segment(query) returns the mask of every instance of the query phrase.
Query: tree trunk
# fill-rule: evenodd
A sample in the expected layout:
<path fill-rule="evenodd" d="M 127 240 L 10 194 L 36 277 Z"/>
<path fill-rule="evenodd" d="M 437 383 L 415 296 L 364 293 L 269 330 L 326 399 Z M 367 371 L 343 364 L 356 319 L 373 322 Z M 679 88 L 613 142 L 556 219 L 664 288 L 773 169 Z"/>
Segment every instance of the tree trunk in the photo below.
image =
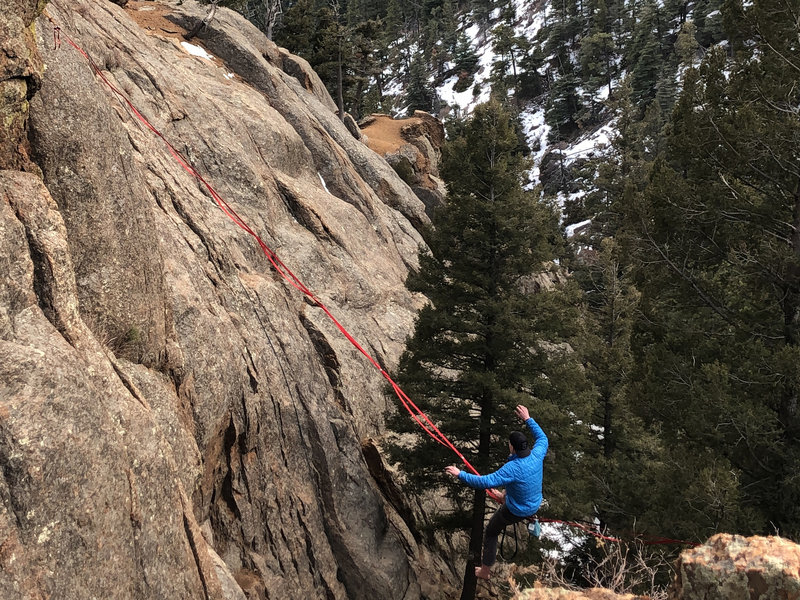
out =
<path fill-rule="evenodd" d="M 472 524 L 470 533 L 469 552 L 469 557 L 466 562 L 462 592 L 460 600 L 474 600 L 477 589 L 477 578 L 475 574 L 475 568 L 481 564 L 481 556 L 483 541 L 483 533 L 486 498 L 485 490 L 475 490 L 474 494 L 473 507 Z"/>
<path fill-rule="evenodd" d="M 339 114 L 339 118 L 344 121 L 345 116 L 343 96 L 343 76 L 342 57 L 341 48 L 339 51 L 337 65 L 337 102 Z"/>
<path fill-rule="evenodd" d="M 475 489 L 469 547 L 469 556 L 466 566 L 462 591 L 461 600 L 474 600 L 477 587 L 477 578 L 474 571 L 482 562 L 483 533 L 486 509 L 486 491 Z M 480 403 L 478 458 L 477 462 L 478 468 L 488 463 L 491 447 L 492 421 L 494 409 L 494 398 L 490 390 L 485 390 Z M 489 349 L 484 358 L 484 369 L 488 372 L 493 372 L 496 366 L 496 357 L 491 353 L 494 324 L 493 316 L 489 315 L 487 321 L 486 347 Z M 490 297 L 496 293 L 496 253 L 492 252 L 491 262 L 494 276 L 489 292 Z M 490 230 L 490 238 L 493 243 L 496 239 L 496 222 L 489 222 Z M 492 202 L 494 202 L 495 194 L 494 186 L 491 186 L 489 194 Z M 493 158 L 489 164 L 495 164 Z M 496 248 L 496 244 L 492 243 L 492 248 Z"/>
<path fill-rule="evenodd" d="M 789 279 L 783 303 L 784 321 L 784 340 L 787 345 L 793 347 L 800 345 L 800 267 L 795 266 L 790 269 L 787 279 Z M 797 385 L 789 379 L 783 392 L 779 412 L 779 417 L 784 427 L 785 435 L 793 439 L 800 433 L 800 416 L 798 412 L 798 394 Z M 793 231 L 791 238 L 792 249 L 796 260 L 800 262 L 800 180 L 794 194 Z"/>
<path fill-rule="evenodd" d="M 466 565 L 461 600 L 474 600 L 477 587 L 477 579 L 474 572 L 475 568 L 481 565 L 483 540 L 483 533 L 486 509 L 486 492 L 482 490 L 475 490 L 474 497 L 469 546 L 469 557 Z M 478 465 L 486 464 L 490 455 L 491 433 L 491 422 L 494 403 L 490 393 L 483 397 L 479 425 Z M 493 363 L 493 357 L 487 355 L 487 363 Z"/>

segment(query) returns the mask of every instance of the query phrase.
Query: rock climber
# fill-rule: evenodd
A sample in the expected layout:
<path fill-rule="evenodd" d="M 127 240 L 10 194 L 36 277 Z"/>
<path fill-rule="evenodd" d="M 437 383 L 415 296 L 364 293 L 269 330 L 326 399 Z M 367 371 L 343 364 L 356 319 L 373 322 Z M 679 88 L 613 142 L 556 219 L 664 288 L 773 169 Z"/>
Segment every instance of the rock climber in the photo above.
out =
<path fill-rule="evenodd" d="M 548 448 L 548 439 L 544 432 L 534 419 L 530 417 L 528 409 L 522 405 L 518 405 L 514 413 L 528 426 L 534 438 L 533 448 L 529 448 L 528 439 L 524 433 L 517 431 L 510 432 L 509 441 L 510 456 L 505 464 L 495 472 L 482 476 L 474 475 L 461 471 L 457 466 L 448 466 L 445 472 L 475 489 L 488 489 L 504 485 L 503 503 L 492 516 L 485 530 L 481 566 L 475 569 L 476 577 L 489 580 L 491 568 L 496 560 L 498 537 L 505 527 L 522 521 L 536 513 L 542 501 L 543 460 Z"/>

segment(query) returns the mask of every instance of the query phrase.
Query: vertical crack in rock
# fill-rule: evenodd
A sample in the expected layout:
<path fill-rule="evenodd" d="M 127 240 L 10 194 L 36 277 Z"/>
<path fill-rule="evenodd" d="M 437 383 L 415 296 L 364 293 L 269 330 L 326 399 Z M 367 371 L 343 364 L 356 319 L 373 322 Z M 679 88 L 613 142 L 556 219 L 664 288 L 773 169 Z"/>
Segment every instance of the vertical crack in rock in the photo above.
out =
<path fill-rule="evenodd" d="M 406 501 L 405 497 L 388 470 L 374 441 L 369 439 L 362 442 L 362 454 L 368 467 L 370 474 L 383 495 L 397 512 L 403 520 L 417 542 L 422 542 L 422 535 L 418 527 L 413 511 Z"/>
<path fill-rule="evenodd" d="M 321 217 L 310 207 L 304 204 L 290 188 L 284 183 L 276 179 L 276 184 L 287 209 L 296 221 L 317 237 L 317 238 L 335 243 L 341 247 L 346 248 L 345 242 L 329 229 Z"/>
<path fill-rule="evenodd" d="M 338 469 L 329 462 L 330 453 L 323 442 L 316 421 L 309 419 L 306 431 L 309 440 L 311 457 L 318 477 L 319 493 L 318 497 L 322 505 L 322 517 L 326 535 L 331 551 L 335 557 L 338 568 L 337 576 L 347 591 L 348 597 L 355 600 L 380 598 L 385 595 L 387 582 L 374 571 L 368 575 L 364 570 L 365 565 L 356 558 L 346 539 L 345 532 L 347 526 L 340 521 L 339 514 L 342 506 L 348 504 L 343 497 L 350 492 L 341 486 L 340 478 L 347 478 L 348 474 L 336 473 Z M 382 510 L 379 506 L 365 506 L 361 504 L 359 510 L 365 514 L 350 514 L 349 517 L 358 520 L 362 518 L 369 519 L 369 511 Z M 310 412 L 306 400 L 298 388 L 298 396 L 305 410 Z M 370 531 L 368 535 L 381 534 L 382 527 L 376 527 L 376 531 Z M 338 483 L 334 484 L 334 476 Z"/>
<path fill-rule="evenodd" d="M 24 227 L 31 260 L 33 264 L 33 288 L 38 304 L 45 316 L 70 344 L 74 346 L 74 340 L 69 334 L 65 325 L 58 317 L 52 294 L 52 286 L 54 275 L 51 262 L 45 251 L 37 241 L 30 227 L 26 224 L 24 216 L 20 214 L 14 203 L 7 199 L 14 209 L 17 217 Z"/>
<path fill-rule="evenodd" d="M 305 315 L 301 314 L 300 320 L 321 360 L 327 376 L 333 390 L 337 404 L 346 413 L 353 414 L 341 389 L 341 366 L 335 351 L 324 335 Z"/>
<path fill-rule="evenodd" d="M 229 461 L 227 470 L 220 487 L 220 495 L 230 511 L 234 514 L 236 520 L 240 520 L 242 516 L 237 503 L 234 497 L 234 493 L 233 472 L 230 463 L 230 455 L 228 452 L 227 456 Z M 232 422 L 231 427 L 226 431 L 225 440 L 226 451 L 230 452 L 233 441 L 231 433 L 235 435 L 235 430 L 232 429 Z"/>

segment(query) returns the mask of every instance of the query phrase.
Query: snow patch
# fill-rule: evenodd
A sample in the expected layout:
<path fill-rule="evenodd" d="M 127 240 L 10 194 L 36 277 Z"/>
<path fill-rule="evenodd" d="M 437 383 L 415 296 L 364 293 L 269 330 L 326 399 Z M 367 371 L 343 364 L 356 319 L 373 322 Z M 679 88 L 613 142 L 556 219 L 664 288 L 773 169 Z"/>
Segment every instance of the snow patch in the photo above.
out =
<path fill-rule="evenodd" d="M 576 231 L 590 224 L 591 223 L 591 219 L 583 221 L 578 223 L 569 225 L 565 227 L 565 233 L 567 238 L 570 238 L 574 236 Z M 589 427 L 591 428 L 598 427 L 593 425 Z"/>
<path fill-rule="evenodd" d="M 523 111 L 520 116 L 520 120 L 522 125 L 522 131 L 528 144 L 534 151 L 532 156 L 534 165 L 529 174 L 529 182 L 526 186 L 526 189 L 531 189 L 540 182 L 540 166 L 542 158 L 547 150 L 548 144 L 547 139 L 550 129 L 545 120 L 545 108 L 538 107 L 532 110 Z"/>
<path fill-rule="evenodd" d="M 613 128 L 611 124 L 607 124 L 576 144 L 570 147 L 567 153 L 570 160 L 574 160 L 577 158 L 583 158 L 590 155 L 599 150 L 604 150 L 610 146 L 610 137 L 613 133 Z"/>
<path fill-rule="evenodd" d="M 191 55 L 209 60 L 213 60 L 214 57 L 211 55 L 203 48 L 185 41 L 182 41 L 181 44 L 185 51 Z"/>
<path fill-rule="evenodd" d="M 324 189 L 325 189 L 326 193 L 330 194 L 330 193 L 322 175 L 318 171 L 318 175 Z"/>
<path fill-rule="evenodd" d="M 546 554 L 553 560 L 559 560 L 563 558 L 576 548 L 584 544 L 588 536 L 576 533 L 574 529 L 565 524 L 553 523 L 542 523 L 542 537 L 556 543 L 557 549 L 546 550 Z"/>

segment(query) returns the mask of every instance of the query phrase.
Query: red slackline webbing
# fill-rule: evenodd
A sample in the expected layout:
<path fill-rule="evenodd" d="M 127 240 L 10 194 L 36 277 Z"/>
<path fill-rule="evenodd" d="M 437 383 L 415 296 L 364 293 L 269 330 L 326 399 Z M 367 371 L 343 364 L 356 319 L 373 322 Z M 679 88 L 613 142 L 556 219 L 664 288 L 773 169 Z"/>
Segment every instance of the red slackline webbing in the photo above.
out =
<path fill-rule="evenodd" d="M 97 77 L 128 107 L 131 112 L 145 127 L 162 140 L 173 157 L 180 166 L 203 185 L 221 210 L 239 227 L 254 238 L 274 268 L 287 282 L 305 295 L 324 312 L 339 330 L 358 351 L 362 353 L 390 384 L 403 405 L 412 417 L 426 433 L 439 443 L 453 451 L 474 474 L 479 474 L 464 456 L 427 416 L 405 393 L 380 365 L 346 329 L 331 312 L 303 283 L 266 244 L 260 237 L 217 192 L 214 188 L 166 138 L 107 77 L 88 54 L 50 19 L 54 26 L 54 40 L 56 47 L 60 46 L 62 34 L 65 40 L 84 57 Z"/>

